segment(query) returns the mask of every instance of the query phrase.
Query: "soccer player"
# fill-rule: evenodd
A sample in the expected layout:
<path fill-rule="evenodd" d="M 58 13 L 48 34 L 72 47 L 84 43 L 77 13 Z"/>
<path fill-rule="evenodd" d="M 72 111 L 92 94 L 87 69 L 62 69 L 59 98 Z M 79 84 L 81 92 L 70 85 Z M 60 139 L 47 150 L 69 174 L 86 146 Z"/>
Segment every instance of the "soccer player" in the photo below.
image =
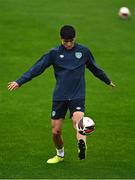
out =
<path fill-rule="evenodd" d="M 8 83 L 8 89 L 11 91 L 17 89 L 30 80 L 44 72 L 45 69 L 52 65 L 54 69 L 54 72 L 56 80 L 56 84 L 53 95 L 51 117 L 52 121 L 52 132 L 53 140 L 56 150 L 56 155 L 50 159 L 48 159 L 47 163 L 52 164 L 60 162 L 64 160 L 64 145 L 62 137 L 62 129 L 63 121 L 68 110 L 70 111 L 70 115 L 73 121 L 73 125 L 75 128 L 77 123 L 78 125 L 79 120 L 83 118 L 85 110 L 85 80 L 84 76 L 85 72 L 85 67 L 89 69 L 96 77 L 103 81 L 108 85 L 114 87 L 115 85 L 107 76 L 102 69 L 99 68 L 95 62 L 94 58 L 92 54 L 88 48 L 75 42 L 76 34 L 75 28 L 69 25 L 64 25 L 60 30 L 61 45 L 58 46 L 52 49 L 47 53 L 40 58 L 28 71 L 21 76 L 18 80 Z M 80 160 L 85 159 L 86 147 L 86 136 L 80 134 L 76 129 L 76 136 L 78 143 L 78 156 Z"/>

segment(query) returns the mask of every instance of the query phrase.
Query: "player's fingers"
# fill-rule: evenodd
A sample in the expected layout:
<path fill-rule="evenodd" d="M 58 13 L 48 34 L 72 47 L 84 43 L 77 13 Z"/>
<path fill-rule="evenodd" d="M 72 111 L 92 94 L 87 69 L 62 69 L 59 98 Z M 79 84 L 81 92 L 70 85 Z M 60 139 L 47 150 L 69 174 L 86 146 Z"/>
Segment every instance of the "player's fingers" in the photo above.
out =
<path fill-rule="evenodd" d="M 8 82 L 8 87 L 12 85 L 14 83 L 12 82 Z"/>
<path fill-rule="evenodd" d="M 16 86 L 17 85 L 13 83 L 9 85 L 8 88 L 10 91 L 14 90 Z"/>
<path fill-rule="evenodd" d="M 113 88 L 117 86 L 113 84 L 111 87 Z"/>
<path fill-rule="evenodd" d="M 113 87 L 117 86 L 111 81 L 109 85 L 113 88 Z"/>
<path fill-rule="evenodd" d="M 17 87 L 13 90 L 17 90 L 19 88 Z"/>
<path fill-rule="evenodd" d="M 13 90 L 17 90 L 15 89 L 19 88 L 18 82 L 17 84 L 14 80 L 13 82 L 9 82 L 8 85 L 8 90 L 12 91 Z"/>
<path fill-rule="evenodd" d="M 10 90 L 10 87 L 8 85 L 8 90 Z"/>
<path fill-rule="evenodd" d="M 8 83 L 8 87 L 10 87 L 12 84 L 13 83 Z"/>
<path fill-rule="evenodd" d="M 14 85 L 11 87 L 11 90 L 15 90 L 16 86 L 17 88 L 16 84 L 12 84 Z"/>
<path fill-rule="evenodd" d="M 9 90 L 13 90 L 14 88 L 18 87 L 18 84 L 17 83 L 13 81 L 14 82 L 9 82 L 8 84 L 8 88 Z"/>
<path fill-rule="evenodd" d="M 11 81 L 9 84 L 8 82 L 8 90 L 10 90 L 12 88 L 13 84 Z"/>
<path fill-rule="evenodd" d="M 17 86 L 13 88 L 15 89 L 14 90 L 18 89 L 20 87 Z"/>
<path fill-rule="evenodd" d="M 18 85 L 15 81 L 14 81 L 10 82 L 8 82 L 8 85 L 15 85 L 13 84 Z"/>
<path fill-rule="evenodd" d="M 10 90 L 12 86 L 10 83 L 8 86 L 8 90 Z"/>
<path fill-rule="evenodd" d="M 7 88 L 8 86 L 8 90 L 10 88 L 11 84 L 9 81 Z"/>

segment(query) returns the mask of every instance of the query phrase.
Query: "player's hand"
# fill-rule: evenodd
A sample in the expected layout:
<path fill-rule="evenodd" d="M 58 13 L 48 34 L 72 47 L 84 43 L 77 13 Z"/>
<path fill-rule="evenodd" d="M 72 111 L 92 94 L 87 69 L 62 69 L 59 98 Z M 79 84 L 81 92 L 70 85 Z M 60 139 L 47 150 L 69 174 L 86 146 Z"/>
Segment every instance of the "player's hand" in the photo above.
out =
<path fill-rule="evenodd" d="M 13 81 L 14 82 L 9 82 L 8 85 L 8 90 L 13 91 L 11 90 L 15 90 L 19 88 L 19 84 L 17 82 Z"/>
<path fill-rule="evenodd" d="M 109 86 L 113 87 L 112 88 L 116 86 L 112 81 L 111 81 L 109 85 Z"/>

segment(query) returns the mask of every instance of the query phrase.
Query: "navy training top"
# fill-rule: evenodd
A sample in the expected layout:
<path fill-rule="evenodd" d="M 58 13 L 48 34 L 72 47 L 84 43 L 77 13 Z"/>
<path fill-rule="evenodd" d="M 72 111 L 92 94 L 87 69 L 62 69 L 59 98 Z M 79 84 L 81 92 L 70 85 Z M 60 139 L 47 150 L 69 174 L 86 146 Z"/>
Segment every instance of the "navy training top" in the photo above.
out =
<path fill-rule="evenodd" d="M 90 51 L 87 47 L 84 46 L 79 44 L 75 44 L 75 46 L 70 50 L 66 49 L 63 45 L 58 46 L 50 50 L 50 52 L 45 54 L 25 73 L 17 80 L 16 81 L 20 86 L 25 83 L 29 81 L 33 78 L 39 75 L 44 72 L 45 69 L 51 65 L 53 65 L 55 77 L 56 79 L 56 84 L 53 95 L 53 100 L 57 101 L 62 100 L 69 100 L 81 98 L 85 98 L 85 67 L 87 67 L 94 75 L 107 84 L 110 84 L 110 80 L 104 72 L 103 70 L 98 67 Z"/>

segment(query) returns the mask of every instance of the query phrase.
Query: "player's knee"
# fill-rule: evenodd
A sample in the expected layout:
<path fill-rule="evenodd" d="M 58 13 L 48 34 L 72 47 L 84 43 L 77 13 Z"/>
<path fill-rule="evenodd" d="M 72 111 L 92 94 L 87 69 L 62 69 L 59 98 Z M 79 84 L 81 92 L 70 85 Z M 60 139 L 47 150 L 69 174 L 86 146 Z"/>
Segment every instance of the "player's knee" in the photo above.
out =
<path fill-rule="evenodd" d="M 77 111 L 73 113 L 73 117 L 72 118 L 74 122 L 78 122 L 79 120 L 83 118 L 84 114 L 83 112 Z"/>
<path fill-rule="evenodd" d="M 73 123 L 74 128 L 76 128 L 76 123 L 77 125 L 79 121 L 81 121 L 79 120 L 83 118 L 84 114 L 83 112 L 77 111 L 75 112 L 74 112 L 72 117 Z"/>
<path fill-rule="evenodd" d="M 61 130 L 57 129 L 58 128 L 53 128 L 52 131 L 53 136 L 56 137 L 60 136 L 61 134 Z"/>

